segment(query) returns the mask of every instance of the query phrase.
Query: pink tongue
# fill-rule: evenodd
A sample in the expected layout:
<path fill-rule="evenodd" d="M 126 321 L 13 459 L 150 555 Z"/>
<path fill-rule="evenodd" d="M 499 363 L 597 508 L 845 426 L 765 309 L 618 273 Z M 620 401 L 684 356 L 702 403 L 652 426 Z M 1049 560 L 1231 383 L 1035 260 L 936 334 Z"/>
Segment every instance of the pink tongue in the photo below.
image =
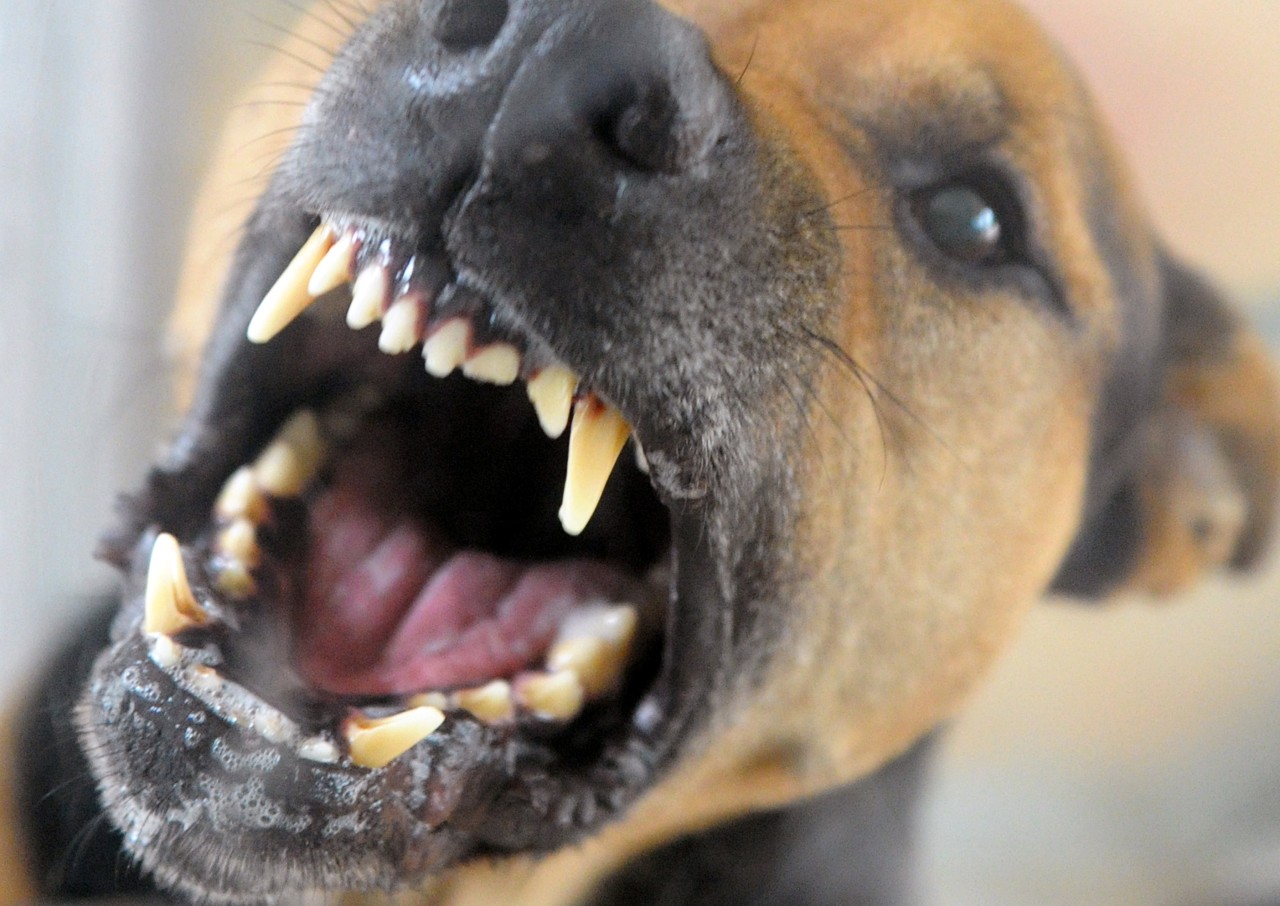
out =
<path fill-rule="evenodd" d="M 341 486 L 325 495 L 311 510 L 311 555 L 305 571 L 305 586 L 294 609 L 296 664 L 304 679 L 318 689 L 335 694 L 382 695 L 472 686 L 538 666 L 562 619 L 575 606 L 598 600 L 624 600 L 630 581 L 623 573 L 599 563 L 579 559 L 527 565 L 475 551 L 458 550 L 416 520 L 388 515 L 371 503 L 365 489 Z"/>

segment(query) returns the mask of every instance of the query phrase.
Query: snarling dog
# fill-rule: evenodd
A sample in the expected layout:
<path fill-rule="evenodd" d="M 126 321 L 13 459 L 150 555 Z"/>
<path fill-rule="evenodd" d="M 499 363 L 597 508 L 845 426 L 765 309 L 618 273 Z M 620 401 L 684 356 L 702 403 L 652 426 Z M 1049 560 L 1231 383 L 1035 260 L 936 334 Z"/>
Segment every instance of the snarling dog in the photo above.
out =
<path fill-rule="evenodd" d="M 843 903 L 900 899 L 910 790 L 930 731 L 951 714 L 1046 589 L 1097 599 L 1123 589 L 1173 592 L 1210 568 L 1254 563 L 1270 529 L 1280 454 L 1274 385 L 1264 351 L 1204 282 L 1174 261 L 1151 232 L 1085 91 L 1026 17 L 998 0 L 689 0 L 666 9 L 646 0 L 389 0 L 358 24 L 324 76 L 250 220 L 231 266 L 185 426 L 104 547 L 125 576 L 119 613 L 78 651 L 76 725 L 116 841 L 161 886 L 208 903 L 275 900 L 293 891 L 415 888 L 436 903 Z"/>

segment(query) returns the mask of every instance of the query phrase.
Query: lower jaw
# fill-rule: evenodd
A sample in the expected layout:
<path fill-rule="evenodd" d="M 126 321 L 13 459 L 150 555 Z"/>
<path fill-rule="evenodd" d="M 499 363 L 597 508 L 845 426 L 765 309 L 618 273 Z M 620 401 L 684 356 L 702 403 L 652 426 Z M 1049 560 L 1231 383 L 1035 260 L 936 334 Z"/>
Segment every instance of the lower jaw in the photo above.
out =
<path fill-rule="evenodd" d="M 297 628 L 307 609 L 278 606 L 292 595 L 289 567 L 302 555 L 289 541 L 303 536 L 309 507 L 328 485 L 311 480 L 327 468 L 314 460 L 307 474 L 247 495 L 229 486 L 215 504 L 210 529 L 178 548 L 178 562 L 199 616 L 157 629 L 148 583 L 174 587 L 175 579 L 144 575 L 175 568 L 155 565 L 156 530 L 138 542 L 132 592 L 113 647 L 102 655 L 77 717 L 108 806 L 136 854 L 165 881 L 214 901 L 265 898 L 298 887 L 381 887 L 406 885 L 478 853 L 550 851 L 587 834 L 629 804 L 651 782 L 658 759 L 655 737 L 664 723 L 662 631 L 670 589 L 671 551 L 640 571 L 601 566 L 607 577 L 557 608 L 540 606 L 534 614 L 554 621 L 528 659 L 492 675 L 482 669 L 435 675 L 444 683 L 416 682 L 410 670 L 383 674 L 362 667 L 356 679 L 319 661 L 308 668 Z M 227 873 L 192 846 L 220 847 L 196 827 L 240 834 L 266 869 Z M 336 864 L 299 873 L 297 866 L 319 850 L 345 853 Z M 342 412 L 321 409 L 321 424 L 340 423 Z M 312 641 L 311 652 L 322 654 L 337 641 Z M 574 572 L 553 558 L 541 568 Z M 252 469 L 275 455 L 270 444 Z M 448 556 L 465 556 L 465 547 L 453 546 Z"/>
<path fill-rule="evenodd" d="M 77 716 L 107 807 L 136 857 L 164 884 L 208 902 L 271 902 L 285 892 L 312 889 L 391 889 L 414 885 L 475 856 L 545 853 L 586 836 L 630 805 L 654 779 L 655 744 L 623 716 L 586 714 L 558 739 L 539 739 L 511 726 L 487 725 L 462 711 L 450 712 L 439 730 L 410 753 L 379 770 L 359 769 L 321 734 L 313 734 L 238 685 L 220 679 L 206 651 L 180 648 L 134 635 L 103 654 Z M 154 707 L 158 695 L 168 703 L 164 714 Z M 661 707 L 651 695 L 645 708 Z"/>

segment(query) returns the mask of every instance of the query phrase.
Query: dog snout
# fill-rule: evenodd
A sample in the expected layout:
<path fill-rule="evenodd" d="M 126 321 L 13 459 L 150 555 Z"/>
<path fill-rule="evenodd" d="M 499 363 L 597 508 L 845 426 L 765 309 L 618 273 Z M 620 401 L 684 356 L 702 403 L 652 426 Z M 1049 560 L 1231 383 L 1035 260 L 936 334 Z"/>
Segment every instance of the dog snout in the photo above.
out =
<path fill-rule="evenodd" d="M 621 175 L 685 172 L 697 167 L 727 128 L 731 115 L 730 93 L 713 66 L 704 35 L 650 0 L 422 0 L 385 6 L 343 50 L 320 88 L 286 172 L 285 184 L 303 208 L 376 218 L 434 245 L 450 205 L 486 171 L 499 170 L 502 182 L 536 181 L 556 210 L 611 196 Z"/>

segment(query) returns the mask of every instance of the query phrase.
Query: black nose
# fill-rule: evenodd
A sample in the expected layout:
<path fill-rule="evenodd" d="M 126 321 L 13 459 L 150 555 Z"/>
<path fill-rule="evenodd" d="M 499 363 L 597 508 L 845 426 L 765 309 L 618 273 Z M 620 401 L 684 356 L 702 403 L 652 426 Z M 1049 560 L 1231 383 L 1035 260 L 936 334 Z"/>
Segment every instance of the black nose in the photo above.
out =
<path fill-rule="evenodd" d="M 340 212 L 396 225 L 423 247 L 438 246 L 444 216 L 477 179 L 523 185 L 519 191 L 530 204 L 541 205 L 540 191 L 563 210 L 588 205 L 598 211 L 617 181 L 638 173 L 676 173 L 698 166 L 732 117 L 732 93 L 714 67 L 703 35 L 650 0 L 387 0 L 339 54 L 319 88 L 278 183 L 306 210 Z"/>
<path fill-rule="evenodd" d="M 494 40 L 506 21 L 509 13 L 508 0 L 446 0 L 437 16 L 435 27 L 435 37 L 446 49 L 455 52 L 462 52 L 488 46 Z"/>
<path fill-rule="evenodd" d="M 557 159 L 566 166 L 620 166 L 651 172 L 676 172 L 695 166 L 709 151 L 728 121 L 728 93 L 711 62 L 705 39 L 696 29 L 647 0 L 614 0 L 584 4 L 558 20 L 529 52 L 507 92 L 494 130 L 493 149 L 509 163 L 537 166 Z"/>

